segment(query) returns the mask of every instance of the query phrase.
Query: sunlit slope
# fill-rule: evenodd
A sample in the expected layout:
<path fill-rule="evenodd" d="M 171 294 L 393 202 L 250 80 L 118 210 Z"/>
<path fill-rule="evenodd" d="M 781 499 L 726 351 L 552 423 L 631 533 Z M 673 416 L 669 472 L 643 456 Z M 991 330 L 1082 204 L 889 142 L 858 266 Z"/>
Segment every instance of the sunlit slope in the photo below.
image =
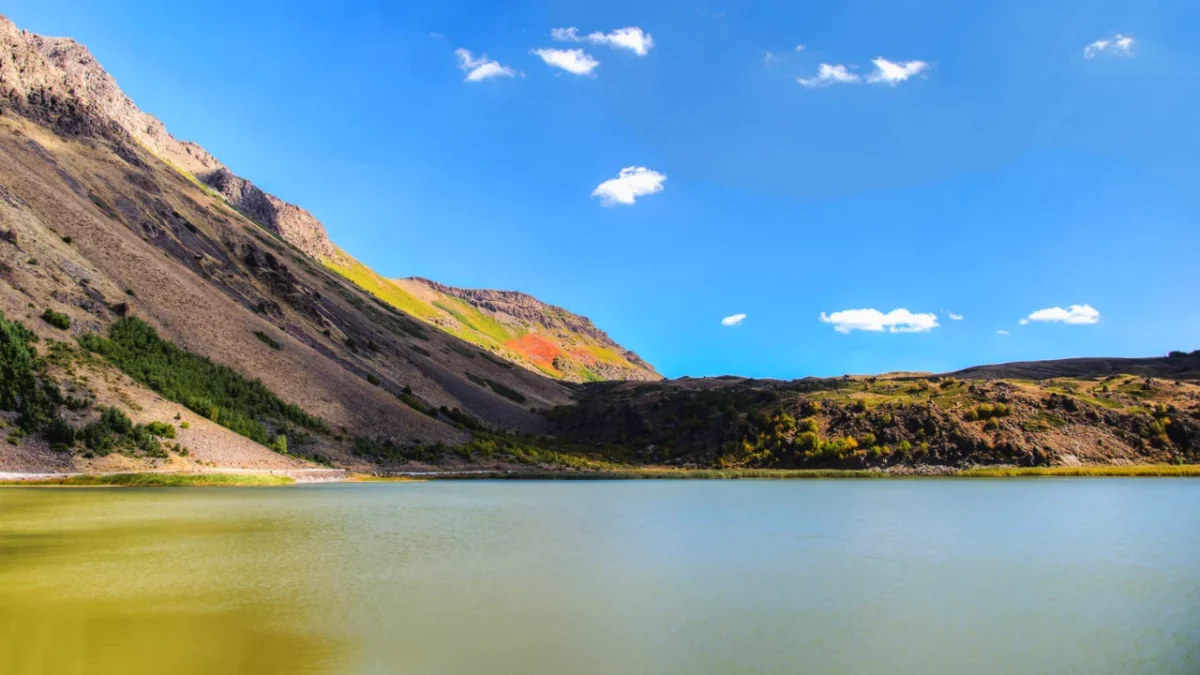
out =
<path fill-rule="evenodd" d="M 417 278 L 389 280 L 349 256 L 339 256 L 325 263 L 332 269 L 396 308 L 501 358 L 552 378 L 575 382 L 615 380 L 656 380 L 662 377 L 639 357 L 617 344 L 585 318 L 521 293 L 502 291 L 460 289 Z"/>

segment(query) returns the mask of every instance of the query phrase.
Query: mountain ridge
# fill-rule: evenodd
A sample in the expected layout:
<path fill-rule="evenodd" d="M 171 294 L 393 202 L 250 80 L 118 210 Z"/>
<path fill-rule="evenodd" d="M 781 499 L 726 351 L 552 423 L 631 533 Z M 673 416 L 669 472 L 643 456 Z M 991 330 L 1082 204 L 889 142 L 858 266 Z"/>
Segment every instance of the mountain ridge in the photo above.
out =
<path fill-rule="evenodd" d="M 0 90 L 21 113 L 42 120 L 61 133 L 82 136 L 98 134 L 120 144 L 130 139 L 218 196 L 243 215 L 312 258 L 344 274 L 358 263 L 331 240 L 323 224 L 307 210 L 266 192 L 249 180 L 236 174 L 199 144 L 174 138 L 162 121 L 139 108 L 84 45 L 67 37 L 45 37 L 17 28 L 12 21 L 0 14 L 0 43 L 4 48 L 0 60 Z M 628 377 L 654 379 L 660 376 L 636 354 L 616 344 L 586 320 L 571 321 L 590 333 L 584 337 L 618 353 L 616 358 L 576 357 L 556 344 L 564 368 L 555 368 L 552 361 L 540 368 L 516 342 L 508 348 L 494 345 L 477 331 L 460 331 L 458 336 L 546 375 L 571 381 Z M 418 317 L 435 326 L 454 325 L 455 319 L 435 310 Z"/>
<path fill-rule="evenodd" d="M 663 378 L 637 354 L 620 346 L 589 319 L 519 291 L 458 288 L 420 277 L 389 280 L 439 311 L 430 321 L 456 334 L 466 329 L 478 334 L 472 341 L 481 344 L 499 343 L 497 347 L 508 350 L 509 358 L 556 378 L 579 382 L 599 380 L 658 380 Z M 469 307 L 481 313 L 484 321 L 471 320 Z M 465 303 L 468 307 L 452 306 L 454 299 Z M 483 328 L 477 325 L 485 322 L 491 325 Z"/>

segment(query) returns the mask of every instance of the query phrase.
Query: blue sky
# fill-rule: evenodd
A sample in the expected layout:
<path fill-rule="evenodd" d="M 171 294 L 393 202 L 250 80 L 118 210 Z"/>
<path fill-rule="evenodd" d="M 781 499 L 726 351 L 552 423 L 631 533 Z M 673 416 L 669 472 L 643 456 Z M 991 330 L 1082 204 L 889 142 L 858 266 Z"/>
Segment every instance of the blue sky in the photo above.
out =
<path fill-rule="evenodd" d="M 733 374 L 781 378 L 904 370 L 947 370 L 980 363 L 1087 355 L 1130 356 L 1200 348 L 1200 125 L 1200 3 L 1072 0 L 761 2 L 483 2 L 398 3 L 210 2 L 203 4 L 9 0 L 2 10 L 22 28 L 84 41 L 138 104 L 260 186 L 315 213 L 341 247 L 388 276 L 421 275 L 459 286 L 518 289 L 585 315 L 669 376 Z M 642 186 L 661 190 L 615 205 L 592 193 L 626 167 L 644 167 Z M 599 63 L 586 75 L 550 66 L 531 50 L 574 50 Z M 905 310 L 913 332 L 876 331 L 862 310 Z M 643 56 L 600 37 L 627 26 L 653 37 Z M 487 55 L 491 77 L 465 80 Z M 579 42 L 554 40 L 550 31 L 570 26 Z M 471 51 L 465 71 L 456 49 Z"/>

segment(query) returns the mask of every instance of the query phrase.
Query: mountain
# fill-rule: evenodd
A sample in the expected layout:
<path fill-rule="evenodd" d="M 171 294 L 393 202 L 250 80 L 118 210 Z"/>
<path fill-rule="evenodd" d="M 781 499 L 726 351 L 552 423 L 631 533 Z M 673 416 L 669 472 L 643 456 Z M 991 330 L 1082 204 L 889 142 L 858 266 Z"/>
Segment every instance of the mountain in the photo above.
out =
<path fill-rule="evenodd" d="M 980 367 L 953 374 L 770 381 L 729 377 L 667 381 L 584 318 L 517 292 L 461 289 L 418 278 L 388 280 L 336 247 L 317 218 L 240 178 L 199 146 L 172 138 L 161 122 L 139 110 L 83 46 L 70 39 L 33 36 L 0 16 L 0 431 L 0 470 L 103 471 L 154 468 L 246 467 L 280 469 L 328 465 L 372 472 L 435 466 L 601 468 L 630 464 L 756 467 L 868 467 L 907 471 L 926 465 L 1193 462 L 1200 460 L 1200 355 L 1176 353 L 1161 359 L 1086 359 Z"/>
<path fill-rule="evenodd" d="M 551 377 L 574 382 L 589 382 L 611 380 L 660 380 L 661 376 L 636 354 L 621 347 L 589 320 L 520 292 L 454 288 L 427 279 L 413 277 L 391 281 L 422 304 L 412 312 L 418 318 L 516 363 Z"/>
<path fill-rule="evenodd" d="M 175 140 L 156 119 L 139 111 L 82 45 L 66 38 L 44 38 L 21 30 L 0 17 L 0 313 L 40 339 L 34 346 L 40 374 L 67 396 L 92 402 L 78 410 L 62 407 L 63 420 L 80 427 L 96 420 L 103 407 L 118 406 L 139 422 L 188 421 L 179 440 L 192 451 L 172 462 L 254 466 L 295 465 L 304 456 L 347 466 L 371 466 L 383 448 L 462 444 L 474 428 L 535 433 L 546 427 L 537 411 L 570 402 L 574 392 L 568 384 L 531 372 L 420 321 L 389 303 L 378 287 L 397 288 L 372 272 L 366 288 L 329 268 L 366 269 L 331 244 L 317 220 L 236 177 L 198 145 Z M 256 421 L 270 438 L 287 435 L 289 454 L 284 456 L 231 432 L 254 407 L 210 413 L 165 395 L 164 383 L 134 362 L 125 372 L 72 346 L 81 336 L 106 335 L 135 315 L 168 343 L 262 384 L 279 400 L 323 421 L 324 432 L 301 431 L 265 418 Z M 134 451 L 93 457 L 47 452 L 50 445 L 33 432 L 0 446 L 0 465 L 115 468 L 148 459 Z M 0 420 L 11 429 L 16 414 Z"/>

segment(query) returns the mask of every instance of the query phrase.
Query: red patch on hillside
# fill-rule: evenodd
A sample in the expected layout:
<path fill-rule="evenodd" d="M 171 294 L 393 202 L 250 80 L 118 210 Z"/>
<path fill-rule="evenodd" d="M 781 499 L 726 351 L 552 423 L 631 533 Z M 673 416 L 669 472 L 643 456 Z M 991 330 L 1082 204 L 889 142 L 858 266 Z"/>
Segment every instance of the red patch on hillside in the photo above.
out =
<path fill-rule="evenodd" d="M 598 360 L 594 353 L 585 347 L 573 347 L 570 353 L 571 357 L 576 361 L 586 366 L 592 366 L 596 364 Z"/>
<path fill-rule="evenodd" d="M 553 341 L 543 336 L 530 333 L 519 338 L 507 341 L 505 345 L 510 349 L 528 358 L 537 365 L 553 369 L 554 359 L 563 352 Z"/>

